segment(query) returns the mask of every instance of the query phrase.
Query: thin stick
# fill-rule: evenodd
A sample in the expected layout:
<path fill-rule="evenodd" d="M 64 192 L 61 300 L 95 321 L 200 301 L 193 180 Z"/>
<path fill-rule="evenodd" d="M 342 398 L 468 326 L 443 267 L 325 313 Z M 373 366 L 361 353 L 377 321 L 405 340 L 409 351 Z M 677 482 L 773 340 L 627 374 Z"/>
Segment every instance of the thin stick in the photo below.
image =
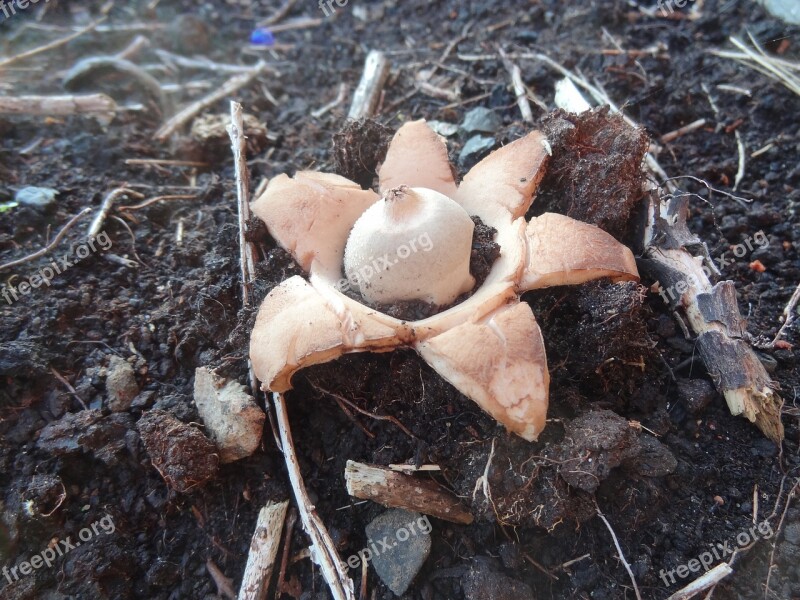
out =
<path fill-rule="evenodd" d="M 238 102 L 232 101 L 230 105 L 231 117 L 231 122 L 227 129 L 229 134 L 233 154 L 236 179 L 238 224 L 239 228 L 239 243 L 242 301 L 245 308 L 251 305 L 252 285 L 255 279 L 256 250 L 253 244 L 246 240 L 246 228 L 251 216 L 249 203 L 250 195 L 250 178 L 246 158 L 246 146 L 242 106 Z M 260 388 L 249 357 L 247 363 L 249 380 L 253 396 L 258 397 Z M 277 429 L 268 401 L 265 407 L 277 447 L 281 447 Z"/>
<path fill-rule="evenodd" d="M 252 293 L 252 284 L 255 278 L 255 255 L 254 248 L 246 241 L 246 228 L 251 216 L 249 207 L 250 191 L 250 179 L 246 161 L 246 145 L 244 133 L 243 112 L 241 104 L 231 101 L 231 123 L 228 127 L 234 158 L 236 180 L 238 215 L 240 261 L 243 304 L 249 306 Z"/>
<path fill-rule="evenodd" d="M 594 503 L 599 517 L 604 523 L 611 535 L 619 557 L 627 572 L 632 583 L 637 600 L 641 600 L 639 589 L 631 568 L 624 555 L 615 532 L 600 510 L 596 502 Z"/>
<path fill-rule="evenodd" d="M 267 26 L 274 25 L 285 17 L 292 9 L 297 2 L 297 0 L 287 0 L 274 14 L 263 21 L 259 23 L 259 26 Z"/>
<path fill-rule="evenodd" d="M 66 387 L 69 393 L 73 398 L 77 400 L 84 410 L 88 410 L 87 406 L 67 379 L 60 374 L 55 368 L 51 367 L 50 370 L 54 377 Z"/>
<path fill-rule="evenodd" d="M 55 247 L 56 247 L 66 234 L 79 219 L 93 210 L 88 206 L 71 218 L 63 228 L 58 233 L 52 241 L 44 247 L 37 251 L 25 257 L 0 265 L 0 271 L 7 269 L 29 262 L 46 254 Z"/>
<path fill-rule="evenodd" d="M 0 113 L 9 114 L 23 114 L 39 116 L 46 116 L 101 113 L 107 115 L 113 115 L 118 109 L 117 103 L 111 98 L 104 94 L 89 94 L 87 95 L 74 95 L 42 96 L 34 95 L 13 97 L 9 96 L 0 96 Z"/>
<path fill-rule="evenodd" d="M 293 508 L 289 511 L 289 515 L 285 527 L 282 556 L 278 578 L 276 583 L 275 600 L 278 600 L 283 592 L 285 584 L 285 575 L 288 564 L 289 556 L 291 549 L 291 545 L 292 535 L 297 518 L 297 511 Z"/>
<path fill-rule="evenodd" d="M 169 166 L 203 167 L 209 167 L 210 165 L 204 162 L 183 160 L 165 159 L 148 158 L 146 159 L 125 159 L 125 165 L 146 165 Z"/>
<path fill-rule="evenodd" d="M 354 586 L 339 556 L 334 543 L 322 522 L 316 514 L 303 482 L 292 437 L 285 401 L 282 394 L 273 392 L 272 397 L 275 408 L 282 444 L 282 448 L 290 480 L 300 514 L 304 529 L 311 539 L 312 543 L 311 549 L 314 560 L 319 566 L 335 600 L 355 600 Z"/>
<path fill-rule="evenodd" d="M 779 330 L 771 345 L 774 346 L 783 335 L 785 331 L 789 328 L 795 319 L 794 310 L 800 300 L 800 283 L 798 285 L 782 313 L 784 319 L 784 323 Z"/>
<path fill-rule="evenodd" d="M 660 137 L 660 141 L 663 143 L 668 143 L 705 126 L 707 122 L 706 119 L 699 119 L 678 129 L 665 134 Z"/>
<path fill-rule="evenodd" d="M 347 92 L 347 85 L 344 83 L 340 83 L 337 97 L 331 102 L 312 112 L 311 115 L 315 118 L 319 118 L 342 103 L 345 99 Z"/>
<path fill-rule="evenodd" d="M 708 589 L 718 584 L 724 578 L 733 573 L 733 569 L 726 563 L 721 563 L 716 566 L 683 588 L 671 595 L 667 600 L 687 600 Z"/>
<path fill-rule="evenodd" d="M 123 206 L 118 207 L 118 211 L 133 211 L 138 210 L 162 201 L 192 199 L 197 199 L 198 195 L 184 194 L 175 194 L 171 195 L 164 195 L 151 198 L 139 204 Z"/>
<path fill-rule="evenodd" d="M 376 465 L 371 465 L 348 460 L 346 464 L 345 479 L 348 494 L 359 499 L 372 501 L 388 507 L 401 508 L 430 515 L 437 518 L 460 524 L 471 524 L 475 518 L 451 492 L 447 491 L 431 480 L 396 472 L 388 468 Z"/>
<path fill-rule="evenodd" d="M 397 419 L 390 415 L 378 415 L 361 408 L 343 396 L 324 389 L 311 382 L 309 382 L 311 386 L 319 392 L 328 395 L 345 404 L 360 413 L 373 419 L 387 421 L 391 422 L 399 428 L 407 435 L 412 438 L 417 439 L 415 435 Z"/>
<path fill-rule="evenodd" d="M 220 73 L 249 74 L 254 67 L 253 66 L 219 63 L 203 57 L 197 58 L 191 58 L 161 49 L 156 49 L 155 53 L 162 61 L 168 65 L 175 65 L 189 69 L 208 70 Z M 273 69 L 265 65 L 264 72 L 270 71 L 276 73 Z"/>
<path fill-rule="evenodd" d="M 515 93 L 517 104 L 522 115 L 523 120 L 528 123 L 532 123 L 534 119 L 527 96 L 527 91 L 521 76 L 521 71 L 518 65 L 512 62 L 506 53 L 501 48 L 497 48 L 505 68 L 508 72 L 511 78 L 512 85 Z"/>
<path fill-rule="evenodd" d="M 352 102 L 348 117 L 350 119 L 370 118 L 374 115 L 383 87 L 389 75 L 389 61 L 384 53 L 373 49 L 367 55 L 361 79 L 354 93 Z"/>
<path fill-rule="evenodd" d="M 260 61 L 247 73 L 239 74 L 232 77 L 216 90 L 186 107 L 167 121 L 155 134 L 156 140 L 163 141 L 180 128 L 192 118 L 208 107 L 230 95 L 249 84 L 266 69 L 265 61 Z"/>
<path fill-rule="evenodd" d="M 91 240 L 97 236 L 101 229 L 106 218 L 112 207 L 115 200 L 119 197 L 124 195 L 137 199 L 141 199 L 145 196 L 140 193 L 124 187 L 120 187 L 113 190 L 106 196 L 102 204 L 98 213 L 92 222 L 87 232 L 87 238 Z"/>
<path fill-rule="evenodd" d="M 108 17 L 104 16 L 85 27 L 72 34 L 28 51 L 6 59 L 0 62 L 0 70 L 16 62 L 42 53 L 64 45 L 82 35 L 93 30 Z"/>
<path fill-rule="evenodd" d="M 289 504 L 289 500 L 279 503 L 270 502 L 260 510 L 255 529 L 252 539 L 239 593 L 238 600 L 265 600 L 267 593 L 275 559 L 280 545 L 282 532 Z"/>

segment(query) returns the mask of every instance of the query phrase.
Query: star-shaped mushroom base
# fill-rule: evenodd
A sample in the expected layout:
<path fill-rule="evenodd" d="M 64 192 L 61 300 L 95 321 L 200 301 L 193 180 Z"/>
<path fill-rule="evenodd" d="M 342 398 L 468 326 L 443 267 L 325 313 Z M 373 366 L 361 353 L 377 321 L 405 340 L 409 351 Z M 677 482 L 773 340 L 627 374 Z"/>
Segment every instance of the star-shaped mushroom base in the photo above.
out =
<path fill-rule="evenodd" d="M 404 186 L 434 190 L 457 202 L 468 216 L 477 216 L 496 230 L 501 253 L 483 284 L 465 301 L 428 318 L 409 322 L 390 317 L 343 294 L 335 285 L 341 280 L 345 247 L 354 224 L 367 209 L 381 199 L 379 195 L 337 175 L 300 171 L 293 177 L 277 175 L 252 207 L 279 244 L 291 253 L 310 278 L 291 277 L 272 290 L 261 305 L 250 341 L 251 363 L 265 390 L 281 393 L 291 388 L 292 374 L 306 366 L 328 362 L 348 352 L 388 352 L 400 346 L 411 346 L 445 379 L 510 430 L 528 440 L 535 440 L 545 424 L 548 401 L 549 377 L 541 332 L 529 305 L 520 301 L 521 292 L 555 285 L 576 284 L 605 277 L 615 280 L 639 280 L 633 253 L 600 228 L 549 212 L 526 222 L 524 217 L 546 168 L 550 145 L 538 130 L 488 155 L 456 185 L 444 142 L 422 120 L 403 124 L 393 139 L 379 173 L 381 195 Z M 419 281 L 421 289 L 438 283 Z"/>

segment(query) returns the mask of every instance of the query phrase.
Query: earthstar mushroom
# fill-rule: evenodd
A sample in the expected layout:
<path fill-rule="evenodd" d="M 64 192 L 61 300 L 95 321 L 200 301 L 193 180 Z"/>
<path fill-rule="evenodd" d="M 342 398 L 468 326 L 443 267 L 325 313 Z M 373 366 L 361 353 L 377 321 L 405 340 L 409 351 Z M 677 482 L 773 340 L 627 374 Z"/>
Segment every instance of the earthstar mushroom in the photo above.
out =
<path fill-rule="evenodd" d="M 489 155 L 475 166 L 457 187 L 443 140 L 421 120 L 404 124 L 395 134 L 379 172 L 381 197 L 340 176 L 306 171 L 275 177 L 251 207 L 278 243 L 292 254 L 309 278 L 293 276 L 272 290 L 261 304 L 251 337 L 250 358 L 265 391 L 284 392 L 291 388 L 292 374 L 307 366 L 327 362 L 349 352 L 387 352 L 401 346 L 411 346 L 445 379 L 511 431 L 530 441 L 544 428 L 548 401 L 549 377 L 541 332 L 528 303 L 520 303 L 521 292 L 555 285 L 576 284 L 608 276 L 614 281 L 639 279 L 632 252 L 600 228 L 549 212 L 526 222 L 524 217 L 545 169 L 550 150 L 544 135 L 536 130 Z M 389 256 L 385 269 L 357 282 L 366 301 L 385 303 L 418 298 L 443 306 L 474 286 L 469 270 L 473 215 L 495 229 L 501 252 L 483 283 L 467 299 L 425 319 L 404 322 L 345 295 L 337 285 L 345 270 L 351 276 L 376 256 Z M 429 236 L 432 252 L 395 253 L 395 248 L 421 234 Z"/>

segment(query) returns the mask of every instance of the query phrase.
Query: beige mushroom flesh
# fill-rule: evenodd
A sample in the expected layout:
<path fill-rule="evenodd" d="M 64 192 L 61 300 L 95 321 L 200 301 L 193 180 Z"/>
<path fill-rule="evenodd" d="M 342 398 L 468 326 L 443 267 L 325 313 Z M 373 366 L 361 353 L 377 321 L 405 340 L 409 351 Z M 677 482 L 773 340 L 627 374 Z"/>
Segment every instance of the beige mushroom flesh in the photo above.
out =
<path fill-rule="evenodd" d="M 605 277 L 615 280 L 638 280 L 638 274 L 632 252 L 599 228 L 550 212 L 526 222 L 524 217 L 546 168 L 550 147 L 538 130 L 488 155 L 456 185 L 443 140 L 421 120 L 403 124 L 393 139 L 379 173 L 381 196 L 337 175 L 308 172 L 276 176 L 253 205 L 253 212 L 262 219 L 277 243 L 290 252 L 310 277 L 290 277 L 269 293 L 259 311 L 249 347 L 253 367 L 265 390 L 283 392 L 291 388 L 291 375 L 306 366 L 330 361 L 347 352 L 386 351 L 410 345 L 445 379 L 512 432 L 534 441 L 546 423 L 549 378 L 541 332 L 528 303 L 520 303 L 519 294 L 530 289 L 580 283 Z M 469 298 L 428 318 L 410 322 L 393 318 L 343 293 L 340 282 L 353 283 L 368 304 L 385 304 L 414 299 L 445 306 L 471 290 Z M 496 230 L 501 253 L 479 288 L 469 271 L 474 215 Z"/>

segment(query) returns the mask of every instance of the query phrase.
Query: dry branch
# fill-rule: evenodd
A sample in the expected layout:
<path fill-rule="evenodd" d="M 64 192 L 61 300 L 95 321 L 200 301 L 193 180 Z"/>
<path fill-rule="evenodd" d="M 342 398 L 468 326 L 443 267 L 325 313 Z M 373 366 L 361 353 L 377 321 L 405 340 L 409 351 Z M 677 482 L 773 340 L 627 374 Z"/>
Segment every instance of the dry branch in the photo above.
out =
<path fill-rule="evenodd" d="M 418 512 L 459 524 L 470 524 L 473 520 L 472 514 L 464 508 L 456 497 L 431 481 L 395 472 L 388 468 L 360 463 L 348 460 L 345 472 L 345 477 L 348 493 L 356 498 L 374 501 L 385 506 L 405 509 Z"/>
<path fill-rule="evenodd" d="M 533 123 L 533 116 L 527 96 L 527 91 L 521 76 L 521 71 L 518 65 L 513 62 L 502 49 L 498 50 L 505 68 L 508 72 L 510 76 L 516 99 L 519 108 L 523 119 L 527 123 Z"/>
<path fill-rule="evenodd" d="M 270 503 L 260 510 L 254 533 L 252 539 L 249 553 L 239 593 L 238 600 L 265 600 L 267 593 L 275 559 L 280 545 L 282 532 L 289 503 L 289 500 L 279 503 Z"/>
<path fill-rule="evenodd" d="M 312 540 L 311 557 L 318 564 L 335 600 L 355 600 L 353 581 L 348 577 L 346 568 L 339 556 L 334 543 L 322 522 L 316 514 L 314 507 L 306 491 L 300 470 L 293 441 L 284 399 L 281 393 L 273 393 L 272 396 L 277 416 L 278 426 L 280 432 L 283 452 L 290 480 L 300 514 L 304 529 Z"/>
<path fill-rule="evenodd" d="M 382 52 L 374 50 L 368 53 L 360 82 L 354 93 L 352 102 L 348 117 L 350 119 L 368 118 L 373 116 L 377 107 L 383 87 L 389 74 L 389 61 Z"/>
<path fill-rule="evenodd" d="M 0 96 L 0 114 L 23 114 L 41 116 L 47 116 L 81 114 L 101 114 L 109 116 L 113 116 L 118 109 L 116 102 L 106 94 L 87 94 L 89 95 L 29 96 Z"/>
<path fill-rule="evenodd" d="M 727 563 L 721 563 L 698 578 L 683 588 L 671 595 L 667 600 L 688 600 L 700 593 L 709 589 L 734 571 Z"/>
<path fill-rule="evenodd" d="M 734 284 L 728 280 L 712 285 L 700 260 L 691 251 L 701 252 L 702 242 L 687 228 L 688 197 L 684 195 L 670 196 L 661 201 L 656 190 L 649 192 L 648 222 L 644 246 L 645 251 L 641 266 L 651 277 L 659 282 L 662 298 L 674 308 L 684 313 L 693 332 L 697 335 L 696 348 L 717 388 L 724 396 L 732 415 L 742 415 L 756 424 L 767 437 L 780 444 L 784 434 L 780 416 L 781 400 L 774 390 L 775 386 L 763 365 L 747 342 L 746 323 L 739 312 Z"/>
<path fill-rule="evenodd" d="M 167 138 L 200 112 L 238 90 L 247 85 L 267 68 L 266 62 L 260 61 L 249 72 L 233 76 L 218 89 L 186 107 L 167 121 L 155 134 L 157 140 L 162 141 Z"/>
<path fill-rule="evenodd" d="M 59 47 L 88 32 L 92 31 L 107 18 L 104 16 L 72 34 L 69 35 L 44 45 L 19 54 L 0 61 L 0 70 L 16 62 L 42 53 Z"/>
<path fill-rule="evenodd" d="M 72 226 L 87 213 L 91 212 L 91 208 L 87 207 L 70 219 L 67 223 L 58 233 L 52 241 L 44 247 L 33 253 L 22 258 L 0 265 L 0 271 L 26 263 L 42 256 L 46 254 L 56 246 L 57 246 Z"/>

